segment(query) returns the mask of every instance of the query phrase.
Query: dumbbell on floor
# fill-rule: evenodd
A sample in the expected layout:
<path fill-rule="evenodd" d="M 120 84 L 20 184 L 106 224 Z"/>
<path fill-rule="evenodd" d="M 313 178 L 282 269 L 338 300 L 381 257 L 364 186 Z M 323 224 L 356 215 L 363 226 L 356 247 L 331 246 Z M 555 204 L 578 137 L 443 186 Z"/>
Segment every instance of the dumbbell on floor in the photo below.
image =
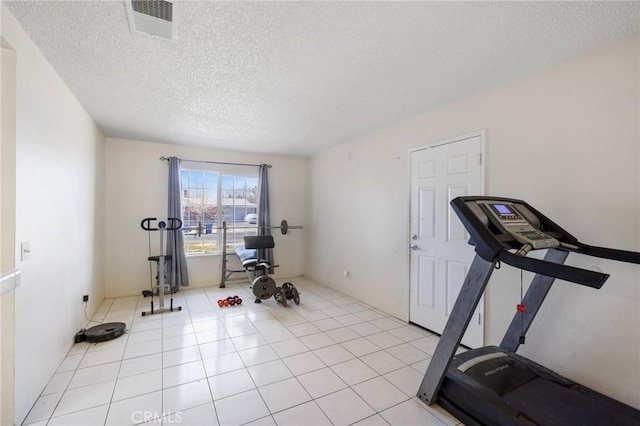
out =
<path fill-rule="evenodd" d="M 230 296 L 225 299 L 219 299 L 217 302 L 219 307 L 223 307 L 239 305 L 242 303 L 242 299 L 236 295 L 234 296 Z"/>

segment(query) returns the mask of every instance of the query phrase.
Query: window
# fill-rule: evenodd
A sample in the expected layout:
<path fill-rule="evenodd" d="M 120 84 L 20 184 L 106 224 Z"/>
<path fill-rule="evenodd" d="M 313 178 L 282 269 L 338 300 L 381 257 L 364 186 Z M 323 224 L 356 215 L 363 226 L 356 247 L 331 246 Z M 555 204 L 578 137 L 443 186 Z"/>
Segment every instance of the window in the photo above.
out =
<path fill-rule="evenodd" d="M 222 225 L 226 221 L 227 231 L 227 250 L 231 250 L 238 245 L 242 245 L 244 235 L 257 235 L 257 176 L 250 176 L 219 171 L 187 169 L 181 169 L 181 175 L 183 222 L 185 253 L 189 255 L 202 254 L 220 254 L 223 241 Z"/>

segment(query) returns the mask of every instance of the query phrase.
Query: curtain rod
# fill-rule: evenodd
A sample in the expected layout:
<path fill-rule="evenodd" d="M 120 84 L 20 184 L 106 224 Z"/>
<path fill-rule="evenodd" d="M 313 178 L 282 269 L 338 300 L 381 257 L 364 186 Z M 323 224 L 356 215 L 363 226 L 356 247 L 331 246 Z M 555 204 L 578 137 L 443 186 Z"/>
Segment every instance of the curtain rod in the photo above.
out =
<path fill-rule="evenodd" d="M 212 164 L 234 165 L 239 166 L 249 166 L 258 167 L 261 165 L 257 164 L 238 163 L 226 162 L 212 161 L 198 160 L 178 159 L 181 161 Z M 167 161 L 170 159 L 168 158 L 163 156 L 159 158 L 162 161 Z M 271 164 L 267 164 L 268 169 L 269 168 L 273 167 L 272 166 Z"/>

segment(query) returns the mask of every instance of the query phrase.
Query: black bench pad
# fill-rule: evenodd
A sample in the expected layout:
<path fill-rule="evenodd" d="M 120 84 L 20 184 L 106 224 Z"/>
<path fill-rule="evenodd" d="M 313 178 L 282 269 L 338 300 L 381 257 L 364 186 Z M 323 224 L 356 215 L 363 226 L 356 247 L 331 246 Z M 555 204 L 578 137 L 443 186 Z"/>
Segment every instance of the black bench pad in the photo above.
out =
<path fill-rule="evenodd" d="M 257 264 L 257 249 L 247 249 L 243 246 L 239 246 L 235 248 L 236 254 L 239 258 L 244 268 L 255 267 Z"/>

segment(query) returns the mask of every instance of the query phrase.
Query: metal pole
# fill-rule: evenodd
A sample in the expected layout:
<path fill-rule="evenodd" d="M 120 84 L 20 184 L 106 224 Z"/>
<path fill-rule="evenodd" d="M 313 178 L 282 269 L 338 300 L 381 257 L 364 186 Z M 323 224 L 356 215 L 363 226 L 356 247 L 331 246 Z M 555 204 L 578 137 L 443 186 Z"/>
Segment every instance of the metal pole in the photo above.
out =
<path fill-rule="evenodd" d="M 227 262 L 226 248 L 227 234 L 227 230 L 226 221 L 223 221 L 223 225 L 222 228 L 223 232 L 222 253 L 223 258 L 222 261 L 222 269 L 221 274 L 222 276 L 221 281 L 220 288 L 226 288 L 226 278 L 227 270 L 226 266 Z"/>
<path fill-rule="evenodd" d="M 164 311 L 165 285 L 165 259 L 164 240 L 163 238 L 165 229 L 162 223 L 159 227 L 160 241 L 160 254 L 158 260 L 158 265 L 157 269 L 158 275 L 158 293 L 159 297 L 160 309 Z"/>
<path fill-rule="evenodd" d="M 247 166 L 258 167 L 261 165 L 259 164 L 237 163 L 229 162 L 209 161 L 201 160 L 197 160 L 179 159 L 179 161 L 192 162 L 196 163 L 215 164 L 232 165 L 241 166 Z M 168 158 L 163 156 L 159 158 L 162 161 L 167 161 L 170 159 Z M 267 164 L 268 169 L 269 168 L 273 168 L 271 164 Z"/>
<path fill-rule="evenodd" d="M 239 226 L 241 227 L 235 226 L 229 228 L 236 229 L 281 229 L 282 231 L 283 227 L 282 225 L 279 226 L 270 225 L 266 226 Z M 287 229 L 304 229 L 304 227 L 300 225 L 287 225 Z M 224 230 L 226 226 L 226 221 L 224 221 L 222 227 L 211 227 L 212 230 Z M 198 235 L 202 235 L 201 228 L 201 224 L 198 228 Z M 187 228 L 180 229 L 184 232 L 191 230 Z"/>

